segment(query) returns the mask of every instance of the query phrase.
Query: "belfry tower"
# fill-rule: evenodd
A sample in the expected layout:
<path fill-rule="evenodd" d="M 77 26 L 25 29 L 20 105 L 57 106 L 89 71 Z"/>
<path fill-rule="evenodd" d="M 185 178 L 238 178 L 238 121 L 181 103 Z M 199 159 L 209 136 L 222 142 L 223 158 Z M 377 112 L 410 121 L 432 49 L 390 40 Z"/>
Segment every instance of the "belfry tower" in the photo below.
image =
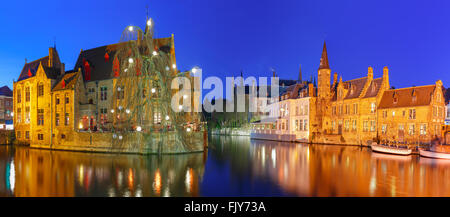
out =
<path fill-rule="evenodd" d="M 330 70 L 327 54 L 326 43 L 324 42 L 322 54 L 318 71 L 318 97 L 321 98 L 328 98 L 330 95 L 330 90 L 331 68 Z"/>

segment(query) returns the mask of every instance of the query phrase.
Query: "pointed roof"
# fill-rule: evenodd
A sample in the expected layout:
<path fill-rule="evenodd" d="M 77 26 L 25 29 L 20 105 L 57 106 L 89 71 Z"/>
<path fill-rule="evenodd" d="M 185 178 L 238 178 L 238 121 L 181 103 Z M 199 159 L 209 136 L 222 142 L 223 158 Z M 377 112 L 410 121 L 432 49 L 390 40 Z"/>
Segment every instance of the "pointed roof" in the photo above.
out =
<path fill-rule="evenodd" d="M 5 85 L 6 86 L 1 87 L 0 90 L 0 96 L 5 96 L 12 97 L 13 95 L 12 91 L 9 87 Z"/>
<path fill-rule="evenodd" d="M 61 65 L 58 53 L 55 48 L 49 48 L 53 50 L 52 60 L 54 67 L 48 67 L 48 63 L 50 59 L 50 55 L 25 64 L 19 76 L 18 81 L 19 81 L 35 76 L 39 66 L 42 63 L 43 68 L 48 78 L 52 79 L 56 79 L 60 72 L 60 69 Z"/>
<path fill-rule="evenodd" d="M 326 43 L 324 40 L 324 42 L 322 54 L 320 61 L 320 64 L 319 69 L 330 69 L 329 66 L 327 54 Z"/>

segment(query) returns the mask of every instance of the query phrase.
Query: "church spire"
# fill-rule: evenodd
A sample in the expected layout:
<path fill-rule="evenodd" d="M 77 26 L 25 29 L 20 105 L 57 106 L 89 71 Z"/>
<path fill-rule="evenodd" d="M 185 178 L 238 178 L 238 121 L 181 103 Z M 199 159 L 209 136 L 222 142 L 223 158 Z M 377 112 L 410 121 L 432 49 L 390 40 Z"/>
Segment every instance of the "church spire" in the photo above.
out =
<path fill-rule="evenodd" d="M 326 42 L 324 41 L 323 49 L 322 54 L 320 61 L 320 64 L 319 69 L 329 69 L 328 57 L 327 56 Z"/>
<path fill-rule="evenodd" d="M 302 76 L 301 67 L 301 63 L 300 65 L 299 72 L 298 83 L 302 83 Z"/>

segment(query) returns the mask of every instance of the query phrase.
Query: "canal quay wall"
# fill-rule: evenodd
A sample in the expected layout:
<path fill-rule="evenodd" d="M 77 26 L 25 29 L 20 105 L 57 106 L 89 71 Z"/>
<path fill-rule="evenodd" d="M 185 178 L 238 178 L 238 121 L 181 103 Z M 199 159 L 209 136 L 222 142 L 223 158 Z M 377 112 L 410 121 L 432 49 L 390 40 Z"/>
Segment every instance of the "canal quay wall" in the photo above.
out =
<path fill-rule="evenodd" d="M 13 130 L 0 130 L 0 144 L 4 145 L 8 145 L 13 143 L 12 142 L 14 141 L 14 135 L 15 135 Z"/>
<path fill-rule="evenodd" d="M 119 135 L 111 132 L 73 132 L 64 139 L 60 139 L 52 141 L 52 144 L 20 144 L 16 142 L 17 145 L 28 145 L 33 148 L 74 151 L 89 152 L 139 154 L 175 154 L 199 152 L 203 152 L 207 146 L 207 136 L 205 140 L 205 136 L 206 132 L 192 132 L 187 138 L 179 139 L 175 132 L 159 133 L 149 134 L 137 132 Z M 188 148 L 182 148 L 181 140 L 184 141 Z"/>
<path fill-rule="evenodd" d="M 219 135 L 236 136 L 250 136 L 251 130 L 251 129 L 233 128 L 224 128 L 220 129 L 213 129 L 211 132 L 212 135 Z"/>

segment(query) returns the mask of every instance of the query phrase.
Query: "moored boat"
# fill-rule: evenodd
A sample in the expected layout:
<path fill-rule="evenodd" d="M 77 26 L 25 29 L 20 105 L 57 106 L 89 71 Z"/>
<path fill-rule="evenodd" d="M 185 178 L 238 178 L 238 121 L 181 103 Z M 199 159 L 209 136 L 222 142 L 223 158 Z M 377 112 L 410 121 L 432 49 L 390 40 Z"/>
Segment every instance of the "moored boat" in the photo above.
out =
<path fill-rule="evenodd" d="M 376 143 L 372 143 L 371 145 L 371 149 L 376 152 L 391 154 L 402 155 L 410 155 L 412 152 L 412 150 L 407 148 L 395 146 L 380 145 Z"/>
<path fill-rule="evenodd" d="M 444 159 L 449 159 L 450 161 L 450 153 L 444 152 L 433 151 L 431 150 L 419 149 L 419 153 L 421 157 L 435 158 Z"/>

